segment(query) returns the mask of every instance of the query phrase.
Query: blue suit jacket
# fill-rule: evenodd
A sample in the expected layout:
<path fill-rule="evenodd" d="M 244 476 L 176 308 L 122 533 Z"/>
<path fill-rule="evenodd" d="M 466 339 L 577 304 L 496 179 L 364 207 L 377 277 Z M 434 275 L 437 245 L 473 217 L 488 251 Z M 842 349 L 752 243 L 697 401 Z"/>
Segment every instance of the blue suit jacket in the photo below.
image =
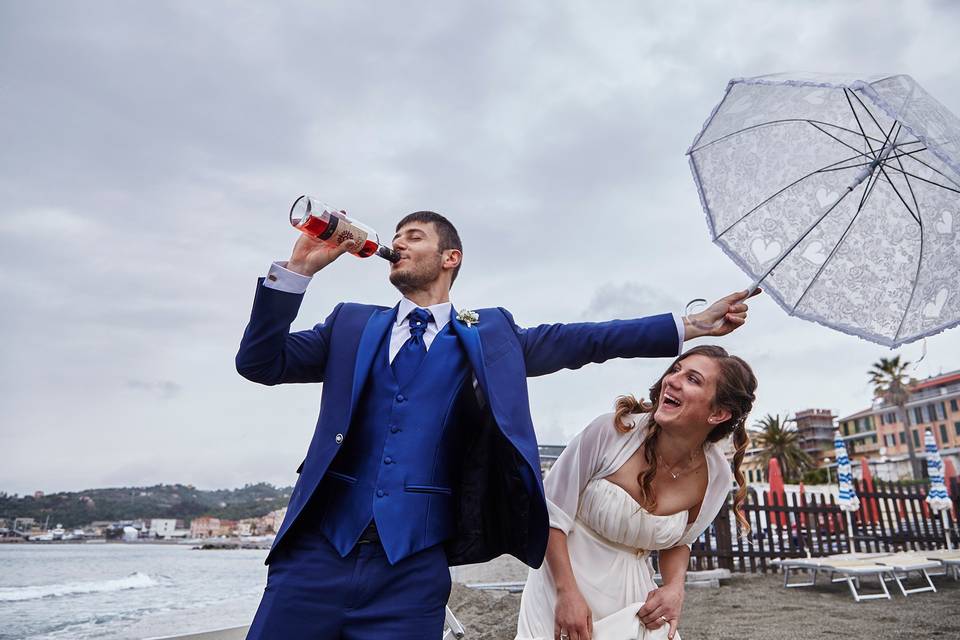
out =
<path fill-rule="evenodd" d="M 481 562 L 508 552 L 534 568 L 541 565 L 546 547 L 549 525 L 541 478 L 537 444 L 529 409 L 526 378 L 618 357 L 663 357 L 676 355 L 679 348 L 675 322 L 669 314 L 640 319 L 590 323 L 543 325 L 526 329 L 517 327 L 511 315 L 502 308 L 478 309 L 479 322 L 470 327 L 452 317 L 451 326 L 462 343 L 487 403 L 471 426 L 478 431 L 463 462 L 463 475 L 458 497 L 457 536 L 446 545 L 450 565 Z M 252 312 L 235 360 L 238 372 L 249 380 L 268 385 L 287 383 L 323 383 L 321 407 L 315 431 L 288 506 L 288 513 L 275 540 L 271 556 L 314 493 L 346 435 L 380 341 L 391 328 L 392 308 L 352 303 L 339 303 L 324 322 L 307 331 L 289 332 L 304 296 L 265 288 L 259 280 Z"/>

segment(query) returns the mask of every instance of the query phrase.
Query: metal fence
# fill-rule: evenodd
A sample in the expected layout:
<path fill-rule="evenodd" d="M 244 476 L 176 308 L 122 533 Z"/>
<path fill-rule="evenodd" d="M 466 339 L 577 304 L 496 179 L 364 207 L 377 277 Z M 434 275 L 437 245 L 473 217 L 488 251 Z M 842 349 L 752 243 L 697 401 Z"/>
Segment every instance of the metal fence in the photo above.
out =
<path fill-rule="evenodd" d="M 750 534 L 742 537 L 737 533 L 731 498 L 721 509 L 713 523 L 693 547 L 691 553 L 691 570 L 705 570 L 722 568 L 739 572 L 776 571 L 773 559 L 810 556 L 815 557 L 848 552 L 879 552 L 944 548 L 948 534 L 955 549 L 960 541 L 957 515 L 960 504 L 960 480 L 952 478 L 949 489 L 953 506 L 944 519 L 940 514 L 931 513 L 925 500 L 927 486 L 874 481 L 872 492 L 855 480 L 861 508 L 849 515 L 840 509 L 832 495 L 787 493 L 785 503 L 780 496 L 764 491 L 762 504 L 755 492 L 748 492 L 744 513 L 751 526 Z"/>

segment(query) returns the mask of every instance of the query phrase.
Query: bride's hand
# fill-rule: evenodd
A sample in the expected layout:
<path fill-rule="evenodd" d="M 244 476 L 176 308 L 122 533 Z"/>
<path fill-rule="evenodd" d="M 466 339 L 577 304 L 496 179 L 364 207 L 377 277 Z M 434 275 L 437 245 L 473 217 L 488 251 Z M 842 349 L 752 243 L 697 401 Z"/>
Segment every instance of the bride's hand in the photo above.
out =
<path fill-rule="evenodd" d="M 593 631 L 592 618 L 592 613 L 586 601 L 577 588 L 558 592 L 555 613 L 555 623 L 554 640 L 591 640 Z"/>
<path fill-rule="evenodd" d="M 651 630 L 660 628 L 665 622 L 669 624 L 668 639 L 673 640 L 678 625 L 684 598 L 683 584 L 675 585 L 665 585 L 648 593 L 646 601 L 637 614 L 644 626 Z"/>

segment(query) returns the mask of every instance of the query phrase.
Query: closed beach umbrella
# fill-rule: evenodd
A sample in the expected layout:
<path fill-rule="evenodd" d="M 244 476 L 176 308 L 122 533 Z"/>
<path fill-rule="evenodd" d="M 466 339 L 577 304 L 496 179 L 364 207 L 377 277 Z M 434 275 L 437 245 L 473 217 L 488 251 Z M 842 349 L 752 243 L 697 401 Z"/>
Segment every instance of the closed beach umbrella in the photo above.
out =
<path fill-rule="evenodd" d="M 838 505 L 846 514 L 848 536 L 851 552 L 853 549 L 853 541 L 852 537 L 853 531 L 851 513 L 860 510 L 860 501 L 853 485 L 852 467 L 839 431 L 835 431 L 835 452 L 837 467 L 837 474 L 839 486 L 838 499 Z"/>
<path fill-rule="evenodd" d="M 768 468 L 769 496 L 772 504 L 778 506 L 782 507 L 786 506 L 784 482 L 778 459 L 773 457 L 769 461 Z M 773 521 L 781 526 L 786 527 L 788 523 L 788 518 L 786 512 L 775 514 Z"/>
<path fill-rule="evenodd" d="M 925 448 L 928 474 L 930 485 L 926 498 L 926 502 L 934 513 L 940 512 L 945 532 L 949 531 L 948 513 L 952 504 L 946 490 L 944 478 L 944 465 L 933 434 L 928 428 L 925 433 Z M 949 533 L 946 533 L 947 548 L 952 548 Z"/>
<path fill-rule="evenodd" d="M 960 160 L 960 120 L 907 75 L 852 77 L 824 74 L 776 75 L 731 80 L 723 97 L 688 150 L 689 161 L 714 242 L 763 289 L 788 313 L 892 348 L 960 324 Z"/>

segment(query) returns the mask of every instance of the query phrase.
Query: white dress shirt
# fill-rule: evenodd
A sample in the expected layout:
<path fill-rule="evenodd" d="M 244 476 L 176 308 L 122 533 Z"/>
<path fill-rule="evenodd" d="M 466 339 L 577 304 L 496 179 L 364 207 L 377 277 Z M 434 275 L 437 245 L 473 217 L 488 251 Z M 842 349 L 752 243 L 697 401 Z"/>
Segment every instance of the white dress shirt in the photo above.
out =
<path fill-rule="evenodd" d="M 312 278 L 286 269 L 287 262 L 273 262 L 263 283 L 266 287 L 290 293 L 304 294 Z M 417 305 L 405 297 L 400 300 L 396 323 L 392 329 L 389 350 L 390 363 L 410 335 L 409 325 L 406 321 L 408 315 Z M 425 346 L 428 350 L 439 331 L 449 322 L 453 303 L 447 302 L 426 307 L 432 314 L 433 318 L 428 324 L 424 337 Z M 678 332 L 678 356 L 682 351 L 685 335 L 682 317 L 677 314 L 672 314 Z"/>

